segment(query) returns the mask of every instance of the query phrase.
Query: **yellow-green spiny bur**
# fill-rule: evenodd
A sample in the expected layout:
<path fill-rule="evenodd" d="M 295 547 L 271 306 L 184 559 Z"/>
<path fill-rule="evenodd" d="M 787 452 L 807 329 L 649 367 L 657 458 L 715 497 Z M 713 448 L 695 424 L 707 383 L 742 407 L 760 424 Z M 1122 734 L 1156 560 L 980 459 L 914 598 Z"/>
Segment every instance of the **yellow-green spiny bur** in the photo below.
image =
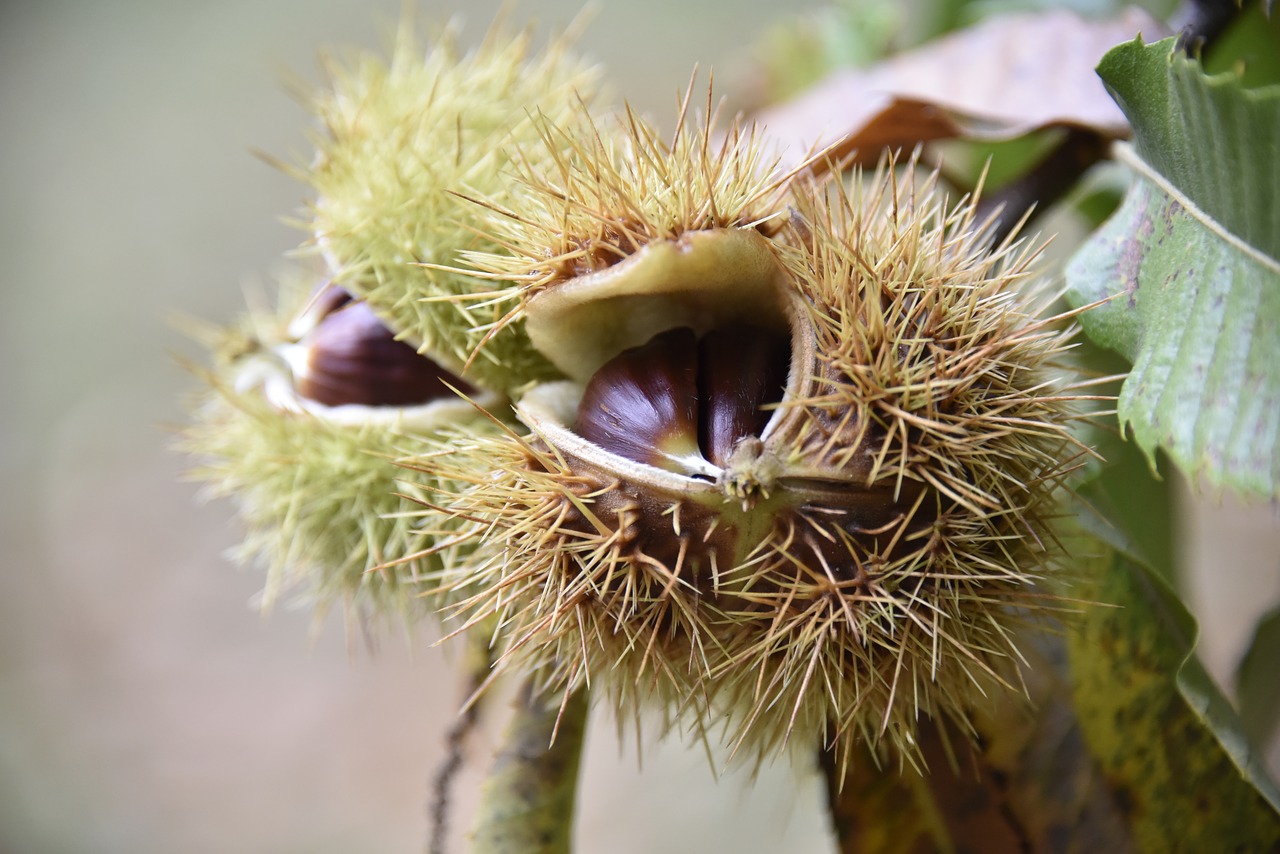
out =
<path fill-rule="evenodd" d="M 321 614 L 338 603 L 349 617 L 396 616 L 410 622 L 437 607 L 419 598 L 418 580 L 439 569 L 454 523 L 442 514 L 425 514 L 405 496 L 424 497 L 426 488 L 441 487 L 427 475 L 415 475 L 416 483 L 404 483 L 396 459 L 429 449 L 428 438 L 455 428 L 479 432 L 496 428 L 468 402 L 454 397 L 413 407 L 319 406 L 296 395 L 289 363 L 279 354 L 295 344 L 289 322 L 306 303 L 304 288 L 285 286 L 278 315 L 261 309 L 249 313 L 237 326 L 205 336 L 212 350 L 213 368 L 205 373 L 209 386 L 200 399 L 184 437 L 184 449 L 201 461 L 193 476 L 208 483 L 212 496 L 233 498 L 247 534 L 236 556 L 265 564 L 267 575 L 262 606 L 269 609 L 285 592 L 296 591 Z"/>
<path fill-rule="evenodd" d="M 596 73 L 558 41 L 536 52 L 528 32 L 512 38 L 495 31 L 476 49 L 462 53 L 452 32 L 443 34 L 424 51 L 408 32 L 401 33 L 389 63 L 369 55 L 333 72 L 332 89 L 315 100 L 314 109 L 324 128 L 315 162 L 305 171 L 318 194 L 311 209 L 315 241 L 338 273 L 336 282 L 367 302 L 398 336 L 414 344 L 441 364 L 479 386 L 507 393 L 526 383 L 556 376 L 555 369 L 531 347 L 521 324 L 501 322 L 516 306 L 514 296 L 487 298 L 494 283 L 451 270 L 461 252 L 496 251 L 486 219 L 498 215 L 480 202 L 517 210 L 524 188 L 511 178 L 512 164 L 535 172 L 556 159 L 539 127 L 539 116 L 569 129 L 584 124 L 584 106 L 593 102 L 597 88 Z"/>

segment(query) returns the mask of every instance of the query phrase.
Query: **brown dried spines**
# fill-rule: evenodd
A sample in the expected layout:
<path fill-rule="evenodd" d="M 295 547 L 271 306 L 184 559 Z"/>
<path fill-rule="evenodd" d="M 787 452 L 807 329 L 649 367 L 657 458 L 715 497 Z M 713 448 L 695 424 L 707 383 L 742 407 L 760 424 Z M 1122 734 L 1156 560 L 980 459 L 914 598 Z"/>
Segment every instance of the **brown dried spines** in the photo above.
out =
<path fill-rule="evenodd" d="M 654 127 L 631 111 L 602 125 L 584 113 L 575 127 L 544 120 L 541 126 L 546 149 L 555 153 L 555 166 L 548 170 L 526 163 L 517 173 L 523 189 L 520 208 L 495 224 L 497 235 L 510 253 L 471 253 L 467 256 L 481 268 L 522 284 L 531 293 L 608 268 L 654 242 L 677 240 L 687 232 L 751 227 L 769 235 L 776 231 L 790 174 L 782 175 L 754 132 L 735 125 L 715 139 L 712 114 L 699 121 L 687 116 L 688 100 L 684 101 L 672 140 L 664 141 Z M 583 122 L 594 130 L 589 136 L 577 132 Z"/>
<path fill-rule="evenodd" d="M 719 688 L 753 711 L 740 739 L 778 743 L 796 730 L 817 732 L 826 720 L 836 731 L 883 739 L 910 754 L 915 721 L 922 715 L 965 721 L 969 706 L 1011 676 L 1016 627 L 1050 603 L 1039 581 L 1052 572 L 1053 492 L 1085 452 L 1069 432 L 1083 384 L 1074 384 L 1062 360 L 1072 334 L 1062 318 L 1042 318 L 1047 297 L 1026 281 L 1033 252 L 1007 243 L 990 248 L 967 202 L 948 210 L 930 186 L 922 189 L 887 172 L 868 182 L 865 190 L 797 189 L 795 238 L 784 254 L 796 286 L 805 294 L 815 338 L 811 385 L 804 396 L 787 399 L 775 436 L 787 436 L 795 467 L 859 476 L 854 493 L 883 495 L 872 516 L 807 505 L 787 532 L 767 538 L 748 595 L 757 607 L 738 611 L 721 633 L 735 636 L 720 647 L 735 651 L 713 667 Z M 790 708 L 795 715 L 782 726 L 776 707 Z"/>
<path fill-rule="evenodd" d="M 925 482 L 977 513 L 1016 505 L 1011 492 L 1049 488 L 1041 476 L 1061 471 L 1065 461 L 1078 458 L 1082 450 L 1071 437 L 1074 392 L 1058 365 L 1073 333 L 1064 317 L 1043 317 L 1052 296 L 1029 280 L 1035 249 L 1010 242 L 991 248 L 974 217 L 974 205 L 962 202 L 950 210 L 930 185 L 920 189 L 889 171 L 851 194 L 837 187 L 835 202 L 827 198 L 831 188 L 796 189 L 795 204 L 806 235 L 804 247 L 783 254 L 799 287 L 805 292 L 815 335 L 818 385 L 809 400 L 795 402 L 818 431 L 855 413 L 866 418 L 858 433 L 869 438 L 845 445 L 875 451 L 869 481 L 913 479 Z"/>
<path fill-rule="evenodd" d="M 447 462 L 475 464 L 468 488 L 443 496 L 456 513 L 471 520 L 471 534 L 490 545 L 464 563 L 444 567 L 437 590 L 461 602 L 456 607 L 468 625 L 493 619 L 503 627 L 498 668 L 513 667 L 539 675 L 548 691 L 605 681 L 607 692 L 619 697 L 646 685 L 668 702 L 688 704 L 689 668 L 702 673 L 703 643 L 713 643 L 697 587 L 714 585 L 718 565 L 731 562 L 733 533 L 683 497 L 636 490 L 537 439 L 527 440 L 511 437 L 454 445 Z M 618 666 L 629 675 L 621 681 L 609 675 Z"/>
<path fill-rule="evenodd" d="M 842 756 L 860 738 L 912 755 L 919 718 L 954 718 L 963 730 L 970 706 L 1012 679 L 1016 630 L 1052 602 L 1039 582 L 1054 572 L 1051 526 L 1055 488 L 1083 451 L 1069 432 L 1081 388 L 1060 363 L 1071 338 L 1062 318 L 1041 318 L 1046 297 L 1026 285 L 1032 251 L 987 244 L 967 202 L 948 209 L 936 194 L 884 170 L 859 189 L 795 188 L 793 216 L 772 241 L 749 229 L 686 233 L 687 251 L 645 267 L 673 244 L 652 244 L 605 270 L 546 288 L 527 302 L 531 331 L 545 305 L 561 333 L 626 325 L 639 304 L 674 328 L 698 305 L 712 318 L 699 334 L 728 322 L 713 311 L 734 293 L 728 284 L 667 276 L 717 256 L 720 268 L 754 271 L 756 317 L 776 313 L 770 328 L 789 330 L 790 366 L 785 393 L 758 434 L 740 438 L 703 471 L 658 469 L 643 452 L 621 457 L 572 429 L 582 385 L 540 386 L 517 409 L 534 436 L 461 451 L 452 463 L 504 459 L 499 475 L 473 475 L 473 487 L 453 496 L 482 545 L 481 591 L 467 603 L 473 619 L 495 615 L 511 632 L 502 639 L 504 665 L 543 670 L 547 685 L 568 691 L 590 675 L 621 697 L 653 692 L 677 709 L 695 709 L 692 725 L 707 732 L 724 722 L 731 743 L 760 758 L 791 742 L 807 746 L 830 732 Z M 576 350 L 571 341 L 552 358 L 579 358 L 584 383 L 607 361 L 596 346 Z M 503 446 L 535 448 L 515 455 Z"/>
<path fill-rule="evenodd" d="M 653 285 L 647 298 L 612 316 L 633 320 L 619 347 L 609 343 L 616 329 L 594 330 L 591 323 L 581 324 L 572 336 L 560 336 L 559 313 L 548 304 L 537 315 L 541 318 L 529 331 L 535 347 L 571 377 L 585 382 L 584 360 L 599 365 L 604 359 L 596 351 L 639 345 L 673 325 L 688 325 L 700 334 L 709 328 L 697 315 L 701 306 L 661 305 L 661 294 L 676 290 L 689 297 L 717 302 L 721 315 L 732 300 L 717 300 L 723 278 L 734 278 L 734 269 L 718 270 L 708 247 L 692 253 L 689 246 L 702 235 L 744 232 L 768 236 L 778 231 L 787 185 L 793 175 L 778 170 L 754 132 L 735 125 L 722 135 L 713 132 L 714 115 L 698 121 L 688 116 L 689 102 L 686 98 L 671 141 L 663 140 L 652 126 L 629 111 L 614 121 L 598 123 L 584 114 L 575 125 L 547 120 L 541 124 L 545 148 L 555 153 L 556 163 L 550 170 L 529 162 L 519 167 L 520 205 L 512 208 L 481 197 L 474 200 L 492 211 L 490 238 L 504 250 L 466 252 L 464 269 L 516 287 L 476 297 L 486 299 L 519 293 L 522 302 L 501 323 L 520 321 L 531 300 L 570 305 L 582 292 L 599 292 L 595 280 L 620 281 L 609 274 L 613 266 L 642 262 Z M 681 257 L 702 259 L 711 269 L 682 269 Z M 651 319 L 673 309 L 685 315 L 675 324 L 669 316 L 656 323 Z M 760 293 L 746 295 L 745 304 L 759 306 Z M 588 135 L 577 131 L 584 121 L 593 128 Z M 774 311 L 770 320 L 785 317 L 784 311 Z M 552 292 L 571 291 L 553 299 Z"/>

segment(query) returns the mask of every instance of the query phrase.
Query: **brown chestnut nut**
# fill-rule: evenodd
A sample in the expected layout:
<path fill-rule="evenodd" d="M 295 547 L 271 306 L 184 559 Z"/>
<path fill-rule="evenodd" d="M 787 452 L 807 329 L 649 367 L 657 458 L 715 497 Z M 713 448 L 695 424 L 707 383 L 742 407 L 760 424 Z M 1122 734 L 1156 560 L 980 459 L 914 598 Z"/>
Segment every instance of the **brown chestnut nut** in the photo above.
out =
<path fill-rule="evenodd" d="M 691 328 L 681 327 L 658 334 L 643 345 L 627 349 L 603 365 L 588 382 L 577 411 L 575 431 L 603 449 L 632 460 L 675 472 L 713 477 L 715 467 L 724 467 L 737 443 L 749 436 L 759 436 L 770 419 L 766 405 L 781 400 L 787 377 L 790 352 L 787 337 L 761 327 L 737 324 L 711 331 L 699 340 Z"/>
<path fill-rule="evenodd" d="M 365 302 L 330 298 L 327 292 L 319 298 L 328 304 L 337 303 L 336 307 L 324 314 L 306 340 L 306 359 L 295 377 L 297 393 L 302 397 L 329 406 L 352 404 L 371 406 L 411 406 L 454 395 L 449 386 L 472 395 L 475 389 L 402 341 L 398 341 Z"/>

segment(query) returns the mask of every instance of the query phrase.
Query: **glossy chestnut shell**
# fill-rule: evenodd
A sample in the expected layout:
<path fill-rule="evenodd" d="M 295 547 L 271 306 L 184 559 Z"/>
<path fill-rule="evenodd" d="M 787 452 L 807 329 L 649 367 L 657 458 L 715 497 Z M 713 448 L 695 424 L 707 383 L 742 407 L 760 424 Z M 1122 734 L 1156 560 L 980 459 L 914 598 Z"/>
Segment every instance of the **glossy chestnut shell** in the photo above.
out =
<path fill-rule="evenodd" d="M 468 394 L 476 393 L 471 386 L 395 337 L 367 303 L 347 298 L 323 316 L 308 337 L 306 363 L 296 378 L 297 393 L 302 397 L 329 406 L 352 404 L 377 407 L 385 406 L 402 407 L 418 405 L 454 395 L 450 387 Z"/>

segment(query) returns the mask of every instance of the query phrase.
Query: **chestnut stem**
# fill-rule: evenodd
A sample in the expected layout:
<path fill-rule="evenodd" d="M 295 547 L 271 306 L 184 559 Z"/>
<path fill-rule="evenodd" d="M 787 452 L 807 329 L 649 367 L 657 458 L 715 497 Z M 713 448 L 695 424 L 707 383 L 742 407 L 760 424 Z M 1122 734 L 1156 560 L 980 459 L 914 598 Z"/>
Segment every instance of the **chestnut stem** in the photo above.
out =
<path fill-rule="evenodd" d="M 480 805 L 475 816 L 470 851 L 474 854 L 566 854 L 570 851 L 578 772 L 585 731 L 588 706 L 586 690 L 580 688 L 561 706 L 538 693 L 529 681 L 520 689 L 514 717 L 509 724 L 482 789 Z"/>
<path fill-rule="evenodd" d="M 1214 43 L 1243 10 L 1244 0 L 1186 0 L 1174 15 L 1170 25 L 1178 32 L 1178 46 L 1189 56 L 1199 56 Z"/>
<path fill-rule="evenodd" d="M 1043 212 L 1069 192 L 1083 173 L 1106 156 L 1108 145 L 1106 138 L 1086 128 L 1069 128 L 1062 142 L 1026 174 L 984 197 L 978 203 L 977 218 L 980 222 L 989 214 L 996 212 L 992 233 L 992 244 L 999 244 L 1030 211 L 1031 218 Z"/>
<path fill-rule="evenodd" d="M 445 757 L 440 765 L 432 782 L 430 809 L 431 831 L 426 854 L 445 854 L 447 846 L 449 812 L 452 786 L 463 765 L 466 740 L 475 727 L 479 717 L 481 701 L 477 699 L 467 705 L 447 732 Z M 464 700 L 470 699 L 482 686 L 490 671 L 493 657 L 486 638 L 482 636 L 478 639 L 468 636 L 465 670 L 467 676 Z"/>
<path fill-rule="evenodd" d="M 898 837 L 896 850 L 909 851 L 936 850 L 981 851 L 985 854 L 1022 854 L 1049 848 L 1029 831 L 1007 793 L 1007 776 L 988 761 L 981 746 L 958 740 L 946 747 L 944 738 L 934 725 L 926 722 L 919 731 L 922 750 L 929 769 L 925 774 L 911 768 L 877 767 L 870 750 L 856 755 L 845 778 L 841 778 L 839 761 L 825 746 L 818 757 L 825 777 L 837 852 L 853 854 L 867 849 L 877 837 Z M 896 811 L 894 815 L 884 814 L 889 807 Z"/>
<path fill-rule="evenodd" d="M 838 851 L 845 852 L 847 843 L 852 839 L 853 821 L 854 817 L 846 802 L 841 797 L 843 779 L 837 754 L 827 744 L 830 740 L 829 736 L 818 748 L 818 765 L 824 779 L 827 804 Z"/>

